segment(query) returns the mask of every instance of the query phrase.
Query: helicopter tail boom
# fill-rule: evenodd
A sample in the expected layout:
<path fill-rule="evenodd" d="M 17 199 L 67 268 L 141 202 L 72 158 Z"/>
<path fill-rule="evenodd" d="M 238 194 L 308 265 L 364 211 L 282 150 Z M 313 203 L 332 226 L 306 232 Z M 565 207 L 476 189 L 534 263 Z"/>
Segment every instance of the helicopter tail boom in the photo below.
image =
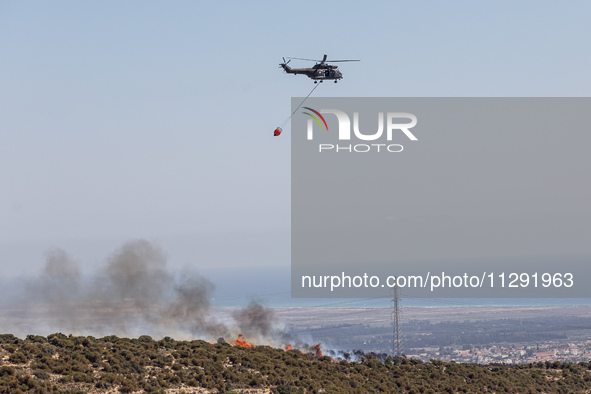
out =
<path fill-rule="evenodd" d="M 293 69 L 286 64 L 288 63 L 281 63 L 280 66 L 281 67 L 285 70 L 286 73 L 293 74 L 308 74 L 310 70 L 306 69 Z"/>

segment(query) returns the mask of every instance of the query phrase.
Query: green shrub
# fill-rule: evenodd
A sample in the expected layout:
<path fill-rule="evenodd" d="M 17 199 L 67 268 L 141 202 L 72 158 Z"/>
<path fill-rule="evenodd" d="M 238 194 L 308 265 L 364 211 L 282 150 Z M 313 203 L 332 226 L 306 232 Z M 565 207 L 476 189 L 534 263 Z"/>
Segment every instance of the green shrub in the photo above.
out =
<path fill-rule="evenodd" d="M 1 367 L 0 368 L 0 377 L 9 376 L 11 376 L 15 374 L 15 369 L 12 367 L 7 366 L 3 366 Z"/>
<path fill-rule="evenodd" d="M 50 375 L 46 372 L 42 370 L 37 370 L 32 374 L 38 378 L 42 380 L 46 380 L 50 378 Z"/>
<path fill-rule="evenodd" d="M 28 362 L 29 361 L 26 355 L 21 352 L 14 352 L 16 353 L 12 353 L 9 358 L 8 361 L 15 364 L 24 364 Z"/>

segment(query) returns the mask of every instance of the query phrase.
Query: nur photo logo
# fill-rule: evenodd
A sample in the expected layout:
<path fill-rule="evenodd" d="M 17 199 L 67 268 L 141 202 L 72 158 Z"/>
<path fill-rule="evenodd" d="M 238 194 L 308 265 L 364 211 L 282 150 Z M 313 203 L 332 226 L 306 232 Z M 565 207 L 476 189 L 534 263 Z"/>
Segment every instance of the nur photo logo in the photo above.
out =
<path fill-rule="evenodd" d="M 418 141 L 417 137 L 409 130 L 419 122 L 414 114 L 405 112 L 377 112 L 377 131 L 360 129 L 360 117 L 359 112 L 352 112 L 353 123 L 351 128 L 351 116 L 341 109 L 324 109 L 316 110 L 306 106 L 303 114 L 308 116 L 306 127 L 306 138 L 310 141 L 314 140 L 314 129 L 316 124 L 320 130 L 329 130 L 328 124 L 323 114 L 331 114 L 336 116 L 338 127 L 334 137 L 337 143 L 322 143 L 318 145 L 319 152 L 350 152 L 363 153 L 372 151 L 381 152 L 402 152 L 404 148 L 401 144 L 390 144 L 395 135 L 403 135 L 411 141 Z M 355 141 L 366 142 L 370 141 L 375 143 L 343 144 L 340 141 Z"/>

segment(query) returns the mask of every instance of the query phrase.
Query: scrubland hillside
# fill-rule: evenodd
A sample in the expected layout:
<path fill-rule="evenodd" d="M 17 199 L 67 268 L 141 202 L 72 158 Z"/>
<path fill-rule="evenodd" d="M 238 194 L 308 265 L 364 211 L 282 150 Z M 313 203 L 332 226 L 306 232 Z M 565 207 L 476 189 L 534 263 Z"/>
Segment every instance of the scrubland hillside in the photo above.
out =
<path fill-rule="evenodd" d="M 8 334 L 0 335 L 0 393 L 80 393 L 84 392 L 215 393 L 391 393 L 398 392 L 421 393 L 580 393 L 591 393 L 591 376 L 589 363 L 572 364 L 542 363 L 519 366 L 458 364 L 437 362 L 425 363 L 410 359 L 387 358 L 383 361 L 370 354 L 360 357 L 358 361 L 334 360 L 326 356 L 319 357 L 306 351 L 277 349 L 266 346 L 247 347 L 226 343 L 212 344 L 201 340 L 177 341 L 168 337 L 161 340 L 154 340 L 147 336 L 132 339 L 109 336 L 102 338 L 68 336 L 61 334 L 52 334 L 47 337 L 29 336 L 23 340 Z"/>

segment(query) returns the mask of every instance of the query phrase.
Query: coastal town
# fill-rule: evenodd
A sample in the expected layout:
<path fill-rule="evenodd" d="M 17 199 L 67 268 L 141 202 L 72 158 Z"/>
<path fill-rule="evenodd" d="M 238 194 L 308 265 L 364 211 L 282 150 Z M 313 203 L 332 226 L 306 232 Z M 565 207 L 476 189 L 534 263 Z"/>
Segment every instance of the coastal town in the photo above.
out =
<path fill-rule="evenodd" d="M 455 349 L 450 347 L 436 347 L 410 348 L 406 356 L 424 361 L 437 360 L 446 362 L 450 361 L 483 364 L 501 363 L 511 365 L 545 362 L 558 362 L 562 363 L 569 362 L 585 362 L 591 360 L 591 341 L 560 343 L 546 342 L 537 344 L 519 345 L 507 345 L 485 346 L 470 348 Z"/>

